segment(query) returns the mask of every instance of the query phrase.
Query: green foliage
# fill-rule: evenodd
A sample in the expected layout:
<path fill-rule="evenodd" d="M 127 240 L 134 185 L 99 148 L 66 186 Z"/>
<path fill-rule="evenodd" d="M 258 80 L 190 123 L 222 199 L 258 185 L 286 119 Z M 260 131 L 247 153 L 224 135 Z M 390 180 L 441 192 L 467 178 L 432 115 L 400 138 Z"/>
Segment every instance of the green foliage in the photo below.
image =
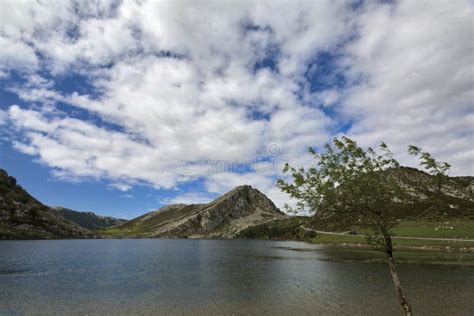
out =
<path fill-rule="evenodd" d="M 395 197 L 401 198 L 401 190 L 395 177 L 383 171 L 398 167 L 399 163 L 394 159 L 386 144 L 381 143 L 379 154 L 370 148 L 366 151 L 359 147 L 356 142 L 346 137 L 335 138 L 332 144 L 326 144 L 324 153 L 319 154 L 313 149 L 309 150 L 317 162 L 316 166 L 306 170 L 302 168 L 298 170 L 286 164 L 284 171 L 290 172 L 293 179 L 292 184 L 279 179 L 278 184 L 283 191 L 298 200 L 297 207 L 294 211 L 299 212 L 304 210 L 312 212 L 317 212 L 321 215 L 336 213 L 343 213 L 356 221 L 361 219 L 368 223 L 372 222 L 374 218 L 388 217 L 388 212 L 379 213 L 383 210 L 394 210 Z"/>
<path fill-rule="evenodd" d="M 291 217 L 284 219 L 276 220 L 261 224 L 249 227 L 240 232 L 238 237 L 250 239 L 262 239 L 285 240 L 296 240 L 307 241 L 317 236 L 317 234 L 313 231 L 306 230 L 301 227 L 308 223 L 310 219 L 307 217 Z"/>
<path fill-rule="evenodd" d="M 92 233 L 81 228 L 70 222 L 65 221 L 56 214 L 53 210 L 39 202 L 18 185 L 15 178 L 11 176 L 4 170 L 0 168 L 0 239 L 26 239 L 51 238 L 92 237 Z"/>
<path fill-rule="evenodd" d="M 409 145 L 408 150 L 409 154 L 420 157 L 420 165 L 424 167 L 431 175 L 438 176 L 445 176 L 449 172 L 451 165 L 446 162 L 438 162 L 433 158 L 431 154 L 427 152 L 423 152 L 422 149 L 413 145 Z"/>
<path fill-rule="evenodd" d="M 37 220 L 39 217 L 39 213 L 40 211 L 38 207 L 36 206 L 34 206 L 29 209 L 29 212 L 33 220 Z"/>
<path fill-rule="evenodd" d="M 277 182 L 280 189 L 296 199 L 297 203 L 295 208 L 287 208 L 296 213 L 303 211 L 315 212 L 322 218 L 337 214 L 347 222 L 371 229 L 375 234 L 367 239 L 375 244 L 379 244 L 381 236 L 385 239 L 389 238 L 389 232 L 397 223 L 398 216 L 406 210 L 415 198 L 399 181 L 397 171 L 400 165 L 386 144 L 382 142 L 377 151 L 371 148 L 365 150 L 348 137 L 334 138 L 332 142 L 325 145 L 325 152 L 319 153 L 311 147 L 309 151 L 316 161 L 316 165 L 307 169 L 303 168 L 296 169 L 286 164 L 283 171 L 290 174 L 292 181 L 288 182 L 281 179 Z M 420 156 L 421 164 L 436 175 L 437 180 L 441 179 L 449 169 L 448 163 L 439 163 L 429 154 L 414 146 L 409 146 L 409 153 Z"/>
<path fill-rule="evenodd" d="M 421 148 L 411 145 L 410 145 L 408 149 L 409 154 L 415 156 L 419 157 L 420 161 L 420 165 L 431 175 L 435 176 L 436 180 L 436 191 L 438 196 L 441 192 L 443 180 L 446 178 L 451 166 L 446 162 L 438 162 L 434 159 L 430 153 L 424 152 Z"/>
<path fill-rule="evenodd" d="M 130 237 L 145 236 L 158 227 L 165 225 L 170 221 L 175 221 L 190 215 L 196 210 L 196 206 L 192 205 L 186 205 L 188 206 L 180 207 L 176 206 L 170 207 L 165 210 L 161 210 L 157 212 L 148 213 L 118 226 L 106 228 L 99 231 L 100 235 L 115 237 L 123 237 L 125 236 Z"/>

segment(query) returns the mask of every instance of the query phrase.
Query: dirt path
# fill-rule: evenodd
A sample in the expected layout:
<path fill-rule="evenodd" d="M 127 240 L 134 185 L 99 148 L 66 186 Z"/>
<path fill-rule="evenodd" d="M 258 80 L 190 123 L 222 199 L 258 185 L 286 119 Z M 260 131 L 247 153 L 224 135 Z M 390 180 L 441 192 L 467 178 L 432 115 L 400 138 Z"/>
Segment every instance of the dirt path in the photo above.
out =
<path fill-rule="evenodd" d="M 470 242 L 474 242 L 474 239 L 465 239 L 457 238 L 459 239 L 451 238 L 442 238 L 420 237 L 416 237 L 396 236 L 392 236 L 392 239 L 402 239 L 421 240 L 442 241 L 455 241 Z M 351 236 L 350 231 L 344 232 L 333 232 L 321 231 L 312 229 L 302 226 L 301 227 L 302 229 L 307 231 L 311 231 L 322 234 L 337 235 L 349 236 L 358 237 L 365 237 L 365 235 L 355 234 L 357 235 L 352 235 Z"/>

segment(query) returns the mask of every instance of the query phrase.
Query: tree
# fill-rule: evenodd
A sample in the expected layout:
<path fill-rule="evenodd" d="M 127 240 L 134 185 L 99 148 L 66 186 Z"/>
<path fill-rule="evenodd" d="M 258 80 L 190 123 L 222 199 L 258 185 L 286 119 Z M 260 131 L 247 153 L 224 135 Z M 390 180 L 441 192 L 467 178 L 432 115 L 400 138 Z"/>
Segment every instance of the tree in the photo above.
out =
<path fill-rule="evenodd" d="M 427 152 L 423 152 L 422 149 L 411 144 L 408 148 L 408 152 L 412 155 L 420 157 L 420 165 L 424 167 L 424 169 L 428 171 L 431 175 L 435 177 L 435 181 L 436 189 L 435 193 L 438 193 L 434 196 L 438 196 L 441 191 L 443 183 L 450 169 L 451 165 L 446 162 L 438 162 L 433 158 L 431 154 Z"/>
<path fill-rule="evenodd" d="M 412 309 L 402 290 L 401 283 L 397 272 L 393 255 L 393 245 L 390 230 L 398 223 L 396 215 L 404 211 L 409 204 L 414 202 L 414 197 L 403 185 L 398 177 L 400 164 L 393 156 L 387 145 L 381 142 L 378 152 L 369 147 L 366 151 L 354 141 L 346 137 L 334 138 L 332 142 L 325 145 L 325 151 L 320 154 L 310 147 L 309 151 L 316 161 L 316 166 L 307 169 L 303 168 L 296 169 L 286 164 L 283 171 L 291 174 L 292 182 L 287 182 L 281 179 L 277 181 L 280 189 L 296 199 L 297 203 L 294 208 L 288 208 L 295 212 L 306 211 L 315 212 L 322 217 L 327 217 L 335 214 L 342 215 L 343 221 L 367 228 L 373 232 L 366 238 L 371 245 L 376 245 L 385 252 L 391 276 L 399 302 L 406 315 L 412 315 Z M 409 146 L 409 153 L 416 156 L 420 157 L 421 165 L 428 169 L 437 181 L 436 187 L 441 190 L 442 181 L 450 166 L 446 163 L 439 163 L 429 154 L 414 146 Z"/>

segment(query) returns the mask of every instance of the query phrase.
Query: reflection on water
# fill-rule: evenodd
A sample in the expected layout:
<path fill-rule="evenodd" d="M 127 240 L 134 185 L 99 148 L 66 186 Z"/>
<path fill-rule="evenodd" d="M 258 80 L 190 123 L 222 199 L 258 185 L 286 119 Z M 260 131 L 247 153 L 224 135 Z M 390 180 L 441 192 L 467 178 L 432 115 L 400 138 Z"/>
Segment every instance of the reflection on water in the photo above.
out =
<path fill-rule="evenodd" d="M 386 263 L 358 261 L 350 259 L 378 259 L 371 253 L 344 251 L 294 242 L 229 240 L 65 240 L 61 241 L 0 241 L 0 314 L 18 313 L 29 314 L 223 314 L 295 315 L 334 314 L 341 315 L 368 314 L 400 315 Z M 471 295 L 474 291 L 474 267 L 424 264 L 400 264 L 400 273 L 405 289 L 418 315 L 471 315 L 474 311 Z"/>

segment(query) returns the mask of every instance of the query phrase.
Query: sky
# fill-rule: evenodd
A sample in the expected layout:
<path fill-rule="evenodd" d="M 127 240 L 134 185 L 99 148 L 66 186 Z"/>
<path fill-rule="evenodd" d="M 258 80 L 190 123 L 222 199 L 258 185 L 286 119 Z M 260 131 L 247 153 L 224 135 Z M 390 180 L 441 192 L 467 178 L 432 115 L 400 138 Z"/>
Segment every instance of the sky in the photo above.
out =
<path fill-rule="evenodd" d="M 266 194 L 280 207 L 290 200 L 275 185 L 285 161 L 299 167 L 313 164 L 307 152 L 308 147 L 320 148 L 333 137 L 347 135 L 365 146 L 375 146 L 384 140 L 403 164 L 416 167 L 418 163 L 407 155 L 407 146 L 414 143 L 452 165 L 451 175 L 474 175 L 474 2 L 469 0 L 391 1 L 231 1 L 190 0 L 146 1 L 32 1 L 0 1 L 0 165 L 34 196 L 45 204 L 125 218 L 132 218 L 170 203 L 205 203 L 238 185 L 249 184 Z"/>

